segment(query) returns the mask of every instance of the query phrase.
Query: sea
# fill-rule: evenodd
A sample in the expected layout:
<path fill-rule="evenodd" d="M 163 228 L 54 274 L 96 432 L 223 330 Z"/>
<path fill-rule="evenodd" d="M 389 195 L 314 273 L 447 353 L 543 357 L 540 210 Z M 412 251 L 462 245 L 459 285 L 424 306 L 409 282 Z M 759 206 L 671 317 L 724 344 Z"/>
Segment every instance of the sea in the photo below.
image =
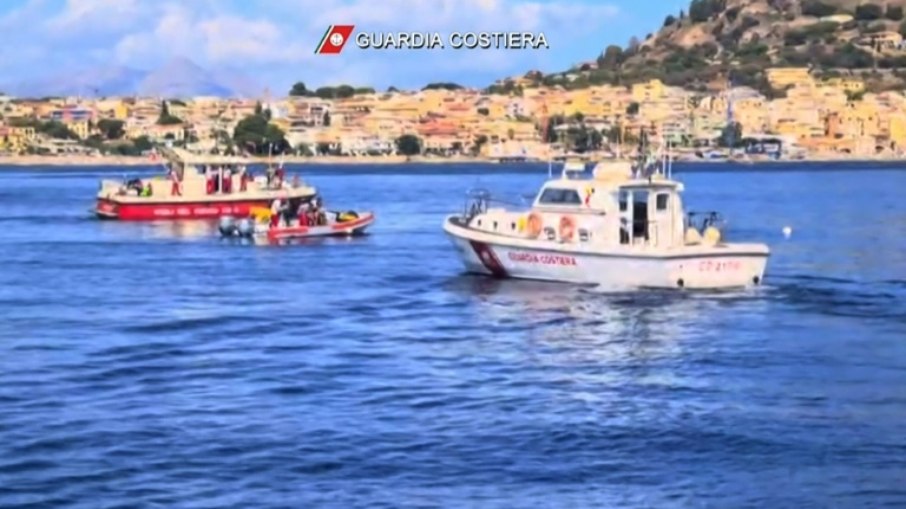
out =
<path fill-rule="evenodd" d="M 688 209 L 723 212 L 731 240 L 767 242 L 773 251 L 762 288 L 712 293 L 682 291 L 609 293 L 592 288 L 467 276 L 441 226 L 446 214 L 462 211 L 469 189 L 485 188 L 514 204 L 524 203 L 548 177 L 547 165 L 300 166 L 289 169 L 320 189 L 327 208 L 375 211 L 378 220 L 366 237 L 275 246 L 223 241 L 211 223 L 122 223 L 97 221 L 90 212 L 100 179 L 152 174 L 156 168 L 0 168 L 0 507 L 71 508 L 849 508 L 906 506 L 906 165 L 821 164 L 675 165 Z"/>

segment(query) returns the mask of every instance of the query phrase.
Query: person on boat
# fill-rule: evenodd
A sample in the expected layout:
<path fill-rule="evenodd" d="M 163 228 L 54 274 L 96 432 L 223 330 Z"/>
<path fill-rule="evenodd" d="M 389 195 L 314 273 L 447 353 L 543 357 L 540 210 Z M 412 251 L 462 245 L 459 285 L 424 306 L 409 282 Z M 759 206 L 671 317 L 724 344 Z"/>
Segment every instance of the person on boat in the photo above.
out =
<path fill-rule="evenodd" d="M 283 208 L 282 200 L 278 198 L 273 201 L 271 206 L 270 227 L 274 228 L 278 226 Z"/>
<path fill-rule="evenodd" d="M 244 166 L 240 168 L 240 192 L 247 192 L 247 185 L 250 180 L 250 175 L 247 169 Z"/>
<path fill-rule="evenodd" d="M 171 196 L 181 196 L 180 181 L 179 175 L 177 173 L 172 167 L 168 171 L 168 176 L 172 183 L 171 186 Z"/>
<path fill-rule="evenodd" d="M 282 187 L 283 181 L 284 181 L 285 173 L 284 168 L 281 166 L 275 170 L 275 178 L 276 182 L 275 183 L 275 187 Z"/>
<path fill-rule="evenodd" d="M 150 183 L 149 181 L 142 190 L 139 196 L 148 197 L 152 196 L 152 187 Z"/>
<path fill-rule="evenodd" d="M 297 217 L 299 222 L 299 226 L 310 226 L 310 223 L 308 215 L 309 209 L 309 203 L 304 202 L 299 205 L 297 212 Z"/>
<path fill-rule="evenodd" d="M 226 194 L 230 194 L 232 191 L 232 172 L 230 168 L 224 168 L 223 173 L 222 193 Z"/>
<path fill-rule="evenodd" d="M 266 184 L 269 189 L 273 188 L 273 185 L 275 177 L 275 169 L 271 166 L 267 167 L 266 176 L 267 179 Z"/>

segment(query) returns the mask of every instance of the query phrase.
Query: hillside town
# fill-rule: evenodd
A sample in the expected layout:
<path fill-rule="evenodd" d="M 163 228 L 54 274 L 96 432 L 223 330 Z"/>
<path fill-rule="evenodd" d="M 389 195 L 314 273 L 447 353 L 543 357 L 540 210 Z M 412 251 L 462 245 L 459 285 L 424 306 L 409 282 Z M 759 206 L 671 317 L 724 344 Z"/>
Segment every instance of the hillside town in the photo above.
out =
<path fill-rule="evenodd" d="M 906 146 L 906 97 L 899 91 L 868 93 L 859 78 L 818 79 L 806 68 L 783 67 L 766 70 L 772 88 L 786 92 L 770 99 L 751 88 L 729 86 L 710 92 L 692 92 L 653 80 L 629 86 L 600 85 L 571 90 L 562 86 L 540 86 L 527 76 L 499 81 L 503 93 L 472 90 L 449 84 L 416 91 L 363 92 L 332 99 L 305 94 L 281 98 L 226 99 L 210 97 L 183 99 L 124 97 L 22 99 L 0 95 L 0 156 L 42 155 L 47 157 L 119 155 L 140 157 L 157 144 L 180 145 L 194 151 L 214 153 L 281 153 L 297 157 L 376 159 L 402 155 L 441 160 L 459 158 L 545 160 L 573 155 L 601 156 L 631 149 L 641 136 L 670 143 L 680 157 L 705 159 L 743 154 L 778 159 L 899 157 Z"/>

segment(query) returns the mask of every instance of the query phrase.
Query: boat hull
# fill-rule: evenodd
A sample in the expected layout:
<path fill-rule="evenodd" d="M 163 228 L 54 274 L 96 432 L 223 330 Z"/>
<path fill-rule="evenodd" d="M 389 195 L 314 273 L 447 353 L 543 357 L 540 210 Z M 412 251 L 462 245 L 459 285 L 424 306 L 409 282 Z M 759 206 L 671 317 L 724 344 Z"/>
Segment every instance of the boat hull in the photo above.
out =
<path fill-rule="evenodd" d="M 226 216 L 247 216 L 253 207 L 269 207 L 273 198 L 259 199 L 234 199 L 230 200 L 194 202 L 189 201 L 128 203 L 102 198 L 98 198 L 95 213 L 99 218 L 126 221 L 147 221 L 201 219 L 214 219 Z"/>
<path fill-rule="evenodd" d="M 320 226 L 300 226 L 269 228 L 264 234 L 268 240 L 276 241 L 317 237 L 340 236 L 351 236 L 363 234 L 367 228 L 373 224 L 375 217 L 373 213 L 362 213 L 354 220 Z"/>
<path fill-rule="evenodd" d="M 719 249 L 701 247 L 673 250 L 669 253 L 655 254 L 636 251 L 591 252 L 560 245 L 490 234 L 459 226 L 448 217 L 444 227 L 468 272 L 502 278 L 511 278 L 594 285 L 616 289 L 639 288 L 671 288 L 704 289 L 743 288 L 761 285 L 769 255 L 767 247 L 762 245 L 727 245 Z"/>

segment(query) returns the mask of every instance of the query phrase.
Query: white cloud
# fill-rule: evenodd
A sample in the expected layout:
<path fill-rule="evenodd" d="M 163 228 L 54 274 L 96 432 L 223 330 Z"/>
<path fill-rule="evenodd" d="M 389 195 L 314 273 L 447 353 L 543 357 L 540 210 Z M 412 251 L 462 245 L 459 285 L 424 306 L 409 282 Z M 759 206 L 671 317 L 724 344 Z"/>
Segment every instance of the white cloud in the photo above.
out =
<path fill-rule="evenodd" d="M 0 16 L 0 28 L 16 27 L 10 41 L 28 54 L 49 53 L 60 66 L 89 58 L 143 68 L 153 67 L 172 57 L 186 57 L 203 66 L 244 68 L 246 72 L 281 81 L 280 86 L 299 78 L 313 85 L 349 81 L 362 85 L 410 78 L 424 82 L 478 73 L 495 73 L 501 76 L 519 73 L 550 60 L 562 60 L 568 51 L 570 61 L 593 57 L 600 49 L 597 44 L 583 47 L 581 38 L 600 34 L 618 13 L 615 7 L 600 0 L 385 0 L 260 0 L 254 3 L 243 0 L 67 0 L 63 9 L 55 12 L 46 0 L 31 0 L 23 8 Z M 313 55 L 314 49 L 327 26 L 335 24 L 356 24 L 356 31 L 381 32 L 413 31 L 450 33 L 454 31 L 543 31 L 552 49 L 532 51 L 455 50 L 367 51 L 351 46 L 338 56 Z M 0 60 L 0 75 L 5 71 L 6 62 Z"/>

